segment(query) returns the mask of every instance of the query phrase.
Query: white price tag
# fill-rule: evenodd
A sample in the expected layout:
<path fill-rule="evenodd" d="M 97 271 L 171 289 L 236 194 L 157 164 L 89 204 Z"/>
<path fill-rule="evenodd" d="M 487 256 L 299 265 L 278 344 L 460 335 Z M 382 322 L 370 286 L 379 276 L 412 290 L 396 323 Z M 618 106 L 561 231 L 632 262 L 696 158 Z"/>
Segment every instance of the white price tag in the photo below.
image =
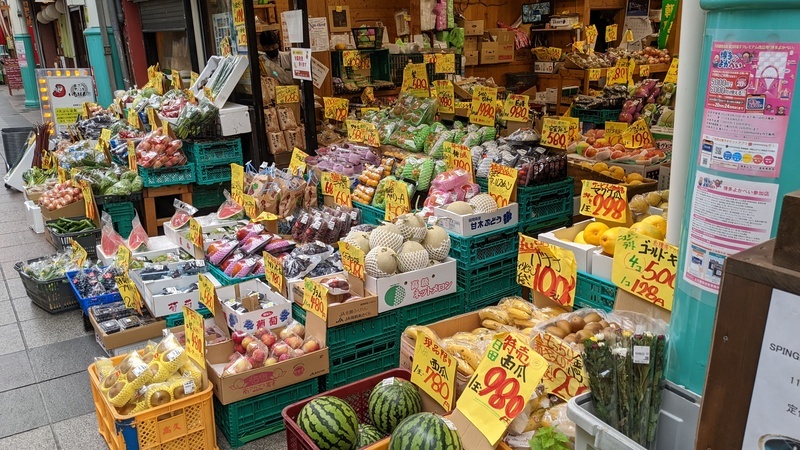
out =
<path fill-rule="evenodd" d="M 650 364 L 650 346 L 634 346 L 633 351 L 633 355 L 632 359 L 634 364 Z"/>

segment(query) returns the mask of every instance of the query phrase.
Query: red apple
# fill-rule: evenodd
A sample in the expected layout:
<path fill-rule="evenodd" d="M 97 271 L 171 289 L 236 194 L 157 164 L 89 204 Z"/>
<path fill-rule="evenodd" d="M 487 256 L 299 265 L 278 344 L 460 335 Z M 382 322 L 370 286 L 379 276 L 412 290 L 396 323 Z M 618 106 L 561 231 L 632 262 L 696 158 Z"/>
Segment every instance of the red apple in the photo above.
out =
<path fill-rule="evenodd" d="M 237 352 L 233 352 L 229 357 L 228 361 L 230 362 L 234 362 L 235 360 L 239 358 L 240 354 Z"/>
<path fill-rule="evenodd" d="M 280 362 L 282 362 L 292 358 L 288 353 L 286 354 L 281 354 L 278 360 Z"/>
<path fill-rule="evenodd" d="M 264 362 L 266 358 L 266 354 L 263 349 L 257 348 L 259 349 L 254 350 L 252 356 L 252 358 L 255 362 L 254 366 L 257 365 L 262 365 Z"/>
<path fill-rule="evenodd" d="M 301 347 L 303 344 L 303 340 L 300 336 L 296 335 L 291 335 L 284 339 L 284 342 L 288 345 L 293 349 L 297 349 Z"/>
<path fill-rule="evenodd" d="M 246 351 L 248 355 L 252 355 L 253 354 L 255 350 L 260 349 L 260 345 L 259 345 L 258 341 L 254 340 L 250 342 L 249 342 L 246 348 Z"/>
<path fill-rule="evenodd" d="M 247 335 L 247 333 L 246 332 L 237 330 L 236 332 L 235 330 L 231 336 L 232 340 L 237 344 L 241 344 L 243 340 Z"/>
<path fill-rule="evenodd" d="M 307 340 L 302 346 L 302 350 L 306 353 L 310 353 L 318 350 L 321 348 L 319 343 L 317 340 L 312 338 L 312 339 Z"/>
<path fill-rule="evenodd" d="M 259 363 L 258 365 L 254 358 L 251 357 L 247 357 L 247 360 L 251 367 L 255 367 L 260 365 Z"/>
<path fill-rule="evenodd" d="M 305 328 L 301 323 L 297 322 L 293 322 L 288 326 L 281 331 L 280 334 L 281 339 L 285 339 L 292 334 L 296 334 L 302 338 L 305 333 Z"/>
<path fill-rule="evenodd" d="M 274 334 L 270 332 L 267 333 L 261 336 L 261 342 L 266 346 L 271 348 L 275 343 L 277 340 L 277 336 Z"/>
<path fill-rule="evenodd" d="M 279 357 L 283 355 L 288 354 L 292 349 L 289 345 L 284 342 L 277 342 L 272 348 L 272 352 L 273 356 L 277 356 Z"/>
<path fill-rule="evenodd" d="M 269 332 L 266 328 L 260 327 L 262 328 L 258 328 L 254 334 L 255 338 L 260 339 L 261 339 L 263 335 Z"/>
<path fill-rule="evenodd" d="M 240 344 L 235 344 L 234 347 L 235 351 L 242 355 L 243 355 L 246 353 L 246 349 Z"/>
<path fill-rule="evenodd" d="M 265 368 L 267 366 L 275 365 L 274 364 L 278 363 L 278 359 L 277 359 L 274 357 L 269 357 L 265 360 L 264 364 Z"/>

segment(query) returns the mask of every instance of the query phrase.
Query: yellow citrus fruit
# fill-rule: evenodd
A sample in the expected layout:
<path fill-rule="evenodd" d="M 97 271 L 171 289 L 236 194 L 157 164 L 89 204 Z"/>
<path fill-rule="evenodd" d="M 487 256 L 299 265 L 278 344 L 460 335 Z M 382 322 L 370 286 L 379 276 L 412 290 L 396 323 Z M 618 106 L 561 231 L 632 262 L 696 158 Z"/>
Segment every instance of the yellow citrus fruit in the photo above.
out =
<path fill-rule="evenodd" d="M 603 233 L 609 229 L 607 225 L 601 222 L 593 222 L 588 224 L 583 233 L 583 238 L 585 242 L 590 245 L 600 245 L 600 240 Z"/>
<path fill-rule="evenodd" d="M 659 240 L 663 240 L 666 236 L 657 227 L 649 223 L 644 222 L 640 222 L 633 225 L 630 230 L 642 235 L 655 239 Z"/>
<path fill-rule="evenodd" d="M 636 173 L 632 173 L 626 176 L 626 181 L 628 181 L 629 182 L 638 180 L 639 181 L 643 180 L 645 178 L 640 174 Z"/>
<path fill-rule="evenodd" d="M 615 227 L 607 230 L 602 234 L 600 244 L 602 251 L 608 255 L 613 256 L 615 249 L 618 236 L 622 233 L 626 233 L 628 230 L 628 228 L 622 227 Z"/>
<path fill-rule="evenodd" d="M 666 236 L 667 224 L 666 219 L 660 216 L 656 215 L 652 215 L 643 219 L 640 223 L 644 223 L 652 225 L 660 231 L 662 235 Z"/>
<path fill-rule="evenodd" d="M 574 239 L 574 243 L 582 244 L 586 244 L 586 242 L 584 238 L 584 231 L 581 231 L 576 235 Z"/>
<path fill-rule="evenodd" d="M 592 168 L 593 171 L 597 172 L 601 172 L 606 171 L 609 169 L 607 164 L 602 162 L 597 162 Z"/>
<path fill-rule="evenodd" d="M 643 184 L 642 181 L 638 180 L 631 180 L 633 181 L 628 181 L 627 184 L 631 186 L 639 185 Z"/>

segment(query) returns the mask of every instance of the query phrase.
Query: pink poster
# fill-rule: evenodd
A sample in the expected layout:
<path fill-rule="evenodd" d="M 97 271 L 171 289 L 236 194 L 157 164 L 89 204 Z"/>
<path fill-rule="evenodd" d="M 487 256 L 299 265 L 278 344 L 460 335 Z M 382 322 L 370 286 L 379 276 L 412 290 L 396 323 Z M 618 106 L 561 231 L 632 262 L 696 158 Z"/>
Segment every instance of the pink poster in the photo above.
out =
<path fill-rule="evenodd" d="M 727 43 L 715 42 L 712 49 L 703 122 L 699 166 L 720 171 L 771 178 L 779 178 L 782 155 L 785 143 L 800 54 L 800 44 L 770 43 Z"/>

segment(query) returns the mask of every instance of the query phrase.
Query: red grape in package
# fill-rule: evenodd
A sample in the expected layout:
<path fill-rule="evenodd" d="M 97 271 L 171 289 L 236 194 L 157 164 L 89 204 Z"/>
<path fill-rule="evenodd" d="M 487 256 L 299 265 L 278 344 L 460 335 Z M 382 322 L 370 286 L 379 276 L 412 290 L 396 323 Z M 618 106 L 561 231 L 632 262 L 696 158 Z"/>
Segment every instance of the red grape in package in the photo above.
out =
<path fill-rule="evenodd" d="M 170 220 L 170 224 L 173 229 L 179 229 L 186 225 L 194 214 L 198 211 L 198 209 L 176 198 L 173 203 L 175 208 L 175 212 Z"/>

